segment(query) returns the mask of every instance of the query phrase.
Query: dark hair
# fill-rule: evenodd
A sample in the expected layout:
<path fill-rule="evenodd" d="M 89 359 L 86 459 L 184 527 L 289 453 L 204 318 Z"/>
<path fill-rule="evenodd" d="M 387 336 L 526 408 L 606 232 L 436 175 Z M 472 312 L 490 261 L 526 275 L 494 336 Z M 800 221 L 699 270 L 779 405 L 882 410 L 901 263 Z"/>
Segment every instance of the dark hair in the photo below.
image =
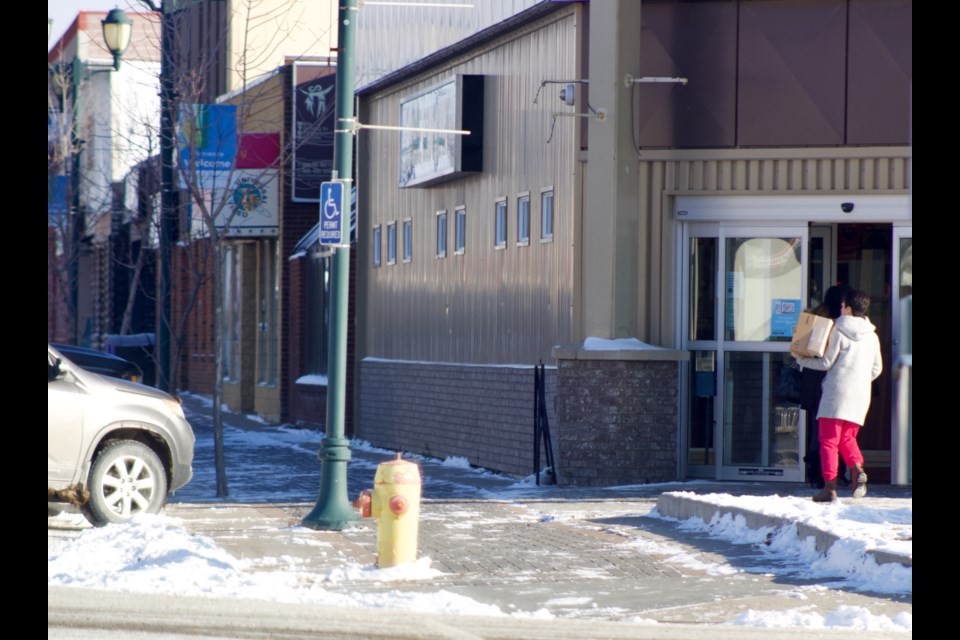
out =
<path fill-rule="evenodd" d="M 847 292 L 844 298 L 844 302 L 851 310 L 854 317 L 861 317 L 865 316 L 870 303 L 869 296 L 861 290 L 852 290 Z"/>
<path fill-rule="evenodd" d="M 823 302 L 821 306 L 826 312 L 824 315 L 833 319 L 839 318 L 841 314 L 840 307 L 842 302 L 846 303 L 846 297 L 854 290 L 849 285 L 843 284 L 837 284 L 828 288 L 824 295 Z"/>

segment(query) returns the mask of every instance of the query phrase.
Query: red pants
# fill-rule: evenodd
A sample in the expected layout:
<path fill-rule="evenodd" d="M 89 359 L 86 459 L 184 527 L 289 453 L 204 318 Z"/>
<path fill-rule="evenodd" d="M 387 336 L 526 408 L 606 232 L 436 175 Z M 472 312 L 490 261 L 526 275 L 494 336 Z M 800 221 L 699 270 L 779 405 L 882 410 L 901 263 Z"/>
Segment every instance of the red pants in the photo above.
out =
<path fill-rule="evenodd" d="M 856 438 L 861 425 L 846 420 L 831 418 L 819 418 L 818 423 L 818 435 L 820 443 L 820 450 L 822 474 L 825 481 L 831 481 L 836 479 L 838 474 L 838 451 L 849 468 L 863 463 L 863 457 L 858 445 Z"/>

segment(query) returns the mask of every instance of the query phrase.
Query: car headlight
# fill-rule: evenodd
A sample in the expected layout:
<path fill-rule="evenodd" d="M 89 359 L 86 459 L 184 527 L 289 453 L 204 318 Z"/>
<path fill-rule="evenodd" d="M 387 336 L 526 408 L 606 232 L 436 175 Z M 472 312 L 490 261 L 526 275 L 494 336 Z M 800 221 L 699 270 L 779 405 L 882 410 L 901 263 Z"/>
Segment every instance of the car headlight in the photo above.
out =
<path fill-rule="evenodd" d="M 179 400 L 174 398 L 170 398 L 165 400 L 166 404 L 173 414 L 180 418 L 185 420 L 185 415 Z"/>

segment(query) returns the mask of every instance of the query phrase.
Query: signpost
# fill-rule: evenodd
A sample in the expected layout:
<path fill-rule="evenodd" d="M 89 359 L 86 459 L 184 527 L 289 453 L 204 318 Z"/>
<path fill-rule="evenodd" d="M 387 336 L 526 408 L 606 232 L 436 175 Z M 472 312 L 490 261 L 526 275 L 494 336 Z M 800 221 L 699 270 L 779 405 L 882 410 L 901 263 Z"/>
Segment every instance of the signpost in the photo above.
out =
<path fill-rule="evenodd" d="M 353 508 L 347 496 L 347 481 L 346 466 L 351 457 L 349 442 L 344 433 L 346 394 L 348 307 L 350 280 L 349 213 L 344 224 L 344 183 L 352 184 L 353 134 L 350 124 L 354 121 L 354 46 L 358 0 L 341 0 L 338 15 L 338 53 L 336 83 L 334 158 L 338 181 L 321 184 L 320 243 L 337 245 L 334 251 L 331 288 L 332 297 L 330 313 L 331 322 L 329 338 L 330 350 L 328 361 L 328 392 L 326 412 L 325 434 L 318 456 L 321 463 L 320 491 L 315 508 L 301 521 L 305 527 L 322 530 L 341 530 L 360 522 L 359 512 Z"/>
<path fill-rule="evenodd" d="M 345 199 L 343 182 L 336 181 L 334 182 L 322 182 L 320 192 L 320 231 L 319 240 L 321 245 L 349 245 L 349 226 L 344 224 Z M 346 229 L 347 235 L 344 239 Z"/>

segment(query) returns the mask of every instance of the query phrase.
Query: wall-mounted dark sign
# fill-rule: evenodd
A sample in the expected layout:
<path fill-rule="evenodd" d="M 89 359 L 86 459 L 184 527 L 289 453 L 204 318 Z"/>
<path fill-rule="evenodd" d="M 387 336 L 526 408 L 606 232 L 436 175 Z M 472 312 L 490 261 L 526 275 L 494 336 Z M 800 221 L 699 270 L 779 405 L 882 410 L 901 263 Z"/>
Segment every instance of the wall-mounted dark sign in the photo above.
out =
<path fill-rule="evenodd" d="M 398 183 L 400 187 L 425 186 L 450 179 L 462 173 L 482 171 L 483 157 L 483 99 L 484 77 L 477 75 L 458 75 L 420 92 L 400 103 L 400 126 L 407 129 L 400 132 L 400 172 Z M 436 130 L 454 131 L 467 130 L 471 134 L 443 133 Z"/>

